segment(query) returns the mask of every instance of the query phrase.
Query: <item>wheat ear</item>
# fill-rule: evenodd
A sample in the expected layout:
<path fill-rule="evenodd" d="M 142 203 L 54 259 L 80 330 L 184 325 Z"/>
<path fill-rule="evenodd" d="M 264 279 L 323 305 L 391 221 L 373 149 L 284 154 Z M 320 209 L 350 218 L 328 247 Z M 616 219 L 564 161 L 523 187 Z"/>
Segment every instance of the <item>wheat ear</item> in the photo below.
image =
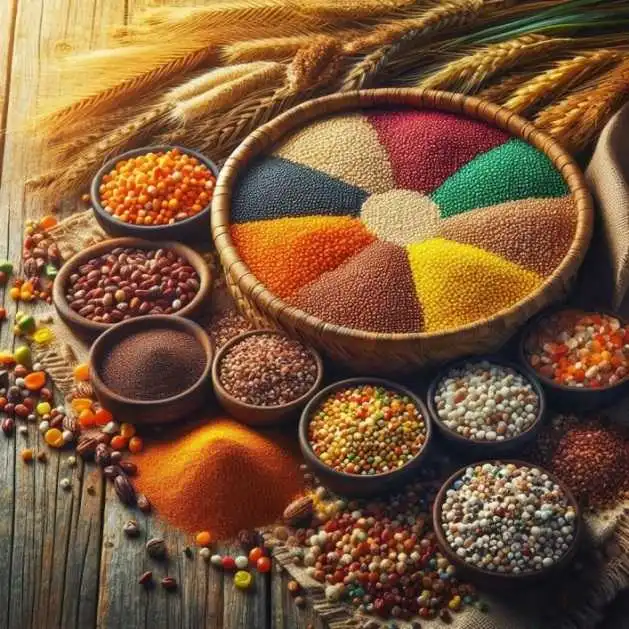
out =
<path fill-rule="evenodd" d="M 170 113 L 169 118 L 174 125 L 186 125 L 209 113 L 216 114 L 239 102 L 244 98 L 262 89 L 273 91 L 286 76 L 286 68 L 284 64 L 269 62 L 260 64 L 264 66 L 249 73 L 212 88 L 191 98 L 177 103 Z"/>
<path fill-rule="evenodd" d="M 322 36 L 314 39 L 310 45 L 298 51 L 289 66 L 287 74 L 289 89 L 296 92 L 327 86 L 337 77 L 341 69 L 343 56 L 341 43 L 335 38 Z"/>
<path fill-rule="evenodd" d="M 558 103 L 541 111 L 535 119 L 536 124 L 548 132 L 566 148 L 575 152 L 585 149 L 598 134 L 608 120 L 629 98 L 629 57 L 625 59 L 588 86 L 568 96 Z"/>
<path fill-rule="evenodd" d="M 531 73 L 517 73 L 505 77 L 495 83 L 486 86 L 476 94 L 479 98 L 501 104 L 512 95 L 514 91 L 531 77 Z"/>
<path fill-rule="evenodd" d="M 614 50 L 604 50 L 586 51 L 573 58 L 557 62 L 554 67 L 532 78 L 518 87 L 504 104 L 509 108 L 519 113 L 523 113 L 564 93 L 574 86 L 578 85 L 595 74 L 604 70 L 612 64 L 621 60 L 626 53 Z"/>
<path fill-rule="evenodd" d="M 439 71 L 423 79 L 418 83 L 419 87 L 430 89 L 456 89 L 456 91 L 471 92 L 478 91 L 482 85 L 493 77 L 531 62 L 536 62 L 548 55 L 574 45 L 575 40 L 568 38 L 551 38 L 541 35 L 529 34 L 504 42 L 488 46 L 472 54 L 449 63 Z"/>
<path fill-rule="evenodd" d="M 366 87 L 375 83 L 377 78 L 387 67 L 390 62 L 402 51 L 417 45 L 422 41 L 432 37 L 437 33 L 474 22 L 485 5 L 485 0 L 460 0 L 446 2 L 429 10 L 423 15 L 412 22 L 412 29 L 407 32 L 394 44 L 386 44 L 367 55 L 350 69 L 343 81 L 342 90 L 346 91 Z M 344 52 L 351 52 L 353 46 L 349 43 Z"/>
<path fill-rule="evenodd" d="M 223 50 L 221 56 L 224 63 L 228 64 L 258 61 L 283 61 L 291 59 L 298 50 L 309 45 L 312 41 L 311 34 L 288 37 L 279 37 L 256 39 L 239 42 L 226 46 Z"/>

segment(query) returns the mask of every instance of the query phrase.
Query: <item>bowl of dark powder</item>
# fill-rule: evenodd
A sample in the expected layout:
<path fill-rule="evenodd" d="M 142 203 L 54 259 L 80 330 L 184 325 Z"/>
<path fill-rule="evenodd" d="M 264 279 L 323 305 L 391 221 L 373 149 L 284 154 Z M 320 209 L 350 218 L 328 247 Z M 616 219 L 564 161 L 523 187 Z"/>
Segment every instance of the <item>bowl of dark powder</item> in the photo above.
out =
<path fill-rule="evenodd" d="M 214 351 L 211 340 L 201 327 L 195 323 L 177 316 L 165 315 L 154 315 L 125 321 L 116 325 L 100 336 L 93 345 L 90 354 L 91 377 L 95 394 L 102 406 L 111 411 L 118 420 L 150 424 L 162 423 L 179 419 L 200 407 L 210 389 L 207 385 Z"/>

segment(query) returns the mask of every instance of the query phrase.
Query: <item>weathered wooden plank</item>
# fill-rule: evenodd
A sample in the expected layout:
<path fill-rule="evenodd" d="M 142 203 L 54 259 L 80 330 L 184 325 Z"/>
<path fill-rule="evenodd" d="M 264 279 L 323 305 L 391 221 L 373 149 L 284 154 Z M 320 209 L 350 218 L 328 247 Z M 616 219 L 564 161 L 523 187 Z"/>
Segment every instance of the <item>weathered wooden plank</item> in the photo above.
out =
<path fill-rule="evenodd" d="M 49 451 L 49 464 L 24 465 L 16 454 L 27 444 L 38 449 L 46 448 L 36 426 L 31 424 L 27 440 L 18 435 L 14 440 L 1 439 L 0 458 L 2 462 L 3 490 L 0 496 L 1 531 L 0 542 L 0 559 L 6 568 L 0 575 L 0 626 L 14 629 L 57 627 L 66 629 L 89 627 L 95 624 L 100 548 L 102 488 L 97 473 L 80 469 L 70 470 L 66 464 L 67 455 Z M 13 38 L 0 33 L 1 81 L 9 76 L 7 97 L 0 119 L 6 125 L 0 194 L 0 232 L 8 237 L 0 245 L 0 256 L 19 261 L 24 221 L 48 212 L 49 208 L 41 206 L 38 199 L 25 191 L 24 182 L 37 170 L 39 151 L 27 142 L 21 131 L 24 121 L 34 110 L 41 67 L 58 39 L 70 37 L 84 41 L 84 45 L 100 41 L 103 31 L 97 21 L 117 11 L 116 21 L 124 14 L 124 0 L 98 0 L 91 2 L 71 0 L 11 0 L 0 8 L 0 30 L 8 23 L 15 25 Z M 0 327 L 0 347 L 11 347 L 13 343 L 10 324 Z M 74 479 L 71 493 L 59 489 L 59 479 L 65 476 Z M 96 485 L 95 495 L 88 494 L 85 482 Z M 16 312 L 17 305 L 6 304 L 12 316 Z M 36 314 L 42 308 L 24 307 Z"/>

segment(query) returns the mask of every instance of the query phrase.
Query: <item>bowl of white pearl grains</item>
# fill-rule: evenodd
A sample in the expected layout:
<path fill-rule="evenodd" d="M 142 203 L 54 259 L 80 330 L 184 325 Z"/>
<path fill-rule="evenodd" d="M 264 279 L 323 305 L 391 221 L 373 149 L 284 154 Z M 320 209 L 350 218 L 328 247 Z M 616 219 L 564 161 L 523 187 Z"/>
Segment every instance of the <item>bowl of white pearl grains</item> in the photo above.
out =
<path fill-rule="evenodd" d="M 428 408 L 438 430 L 444 439 L 463 455 L 468 455 L 474 458 L 510 455 L 521 451 L 534 440 L 541 427 L 546 407 L 543 389 L 537 380 L 517 366 L 493 357 L 474 357 L 446 365 L 437 375 L 429 386 L 427 397 Z"/>
<path fill-rule="evenodd" d="M 438 543 L 446 556 L 464 578 L 489 586 L 502 587 L 545 578 L 567 567 L 574 557 L 581 534 L 582 525 L 577 502 L 568 488 L 554 474 L 527 462 L 492 460 L 479 462 L 460 469 L 448 478 L 438 493 L 433 506 L 434 527 Z"/>

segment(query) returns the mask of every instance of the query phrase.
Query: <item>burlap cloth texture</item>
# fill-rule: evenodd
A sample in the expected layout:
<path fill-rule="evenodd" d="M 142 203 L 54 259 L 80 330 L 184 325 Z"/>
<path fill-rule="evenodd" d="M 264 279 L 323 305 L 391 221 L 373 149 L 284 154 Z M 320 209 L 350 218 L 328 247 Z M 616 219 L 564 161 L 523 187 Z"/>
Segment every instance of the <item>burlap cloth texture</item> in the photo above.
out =
<path fill-rule="evenodd" d="M 629 501 L 603 513 L 589 514 L 586 518 L 588 543 L 570 573 L 564 575 L 561 583 L 514 592 L 499 596 L 483 593 L 482 599 L 489 603 L 489 614 L 472 608 L 454 616 L 451 626 L 455 629 L 610 629 L 629 629 L 629 621 L 621 599 L 629 594 Z M 55 340 L 46 347 L 35 348 L 36 355 L 64 395 L 69 395 L 73 384 L 72 369 L 74 363 L 87 359 L 88 345 L 79 341 L 56 315 L 51 326 L 55 334 Z M 367 620 L 358 614 L 349 605 L 327 603 L 321 585 L 308 576 L 303 568 L 293 565 L 289 551 L 269 533 L 266 537 L 274 547 L 275 558 L 303 587 L 318 614 L 333 629 L 359 626 Z M 87 247 L 108 237 L 97 224 L 90 210 L 72 216 L 51 230 L 64 260 Z M 214 285 L 211 300 L 205 321 L 215 312 L 235 308 L 214 257 L 208 254 L 208 263 L 214 272 Z M 629 403 L 626 408 L 614 409 L 614 415 L 621 420 L 629 417 Z M 441 621 L 422 621 L 423 626 L 444 626 Z"/>

